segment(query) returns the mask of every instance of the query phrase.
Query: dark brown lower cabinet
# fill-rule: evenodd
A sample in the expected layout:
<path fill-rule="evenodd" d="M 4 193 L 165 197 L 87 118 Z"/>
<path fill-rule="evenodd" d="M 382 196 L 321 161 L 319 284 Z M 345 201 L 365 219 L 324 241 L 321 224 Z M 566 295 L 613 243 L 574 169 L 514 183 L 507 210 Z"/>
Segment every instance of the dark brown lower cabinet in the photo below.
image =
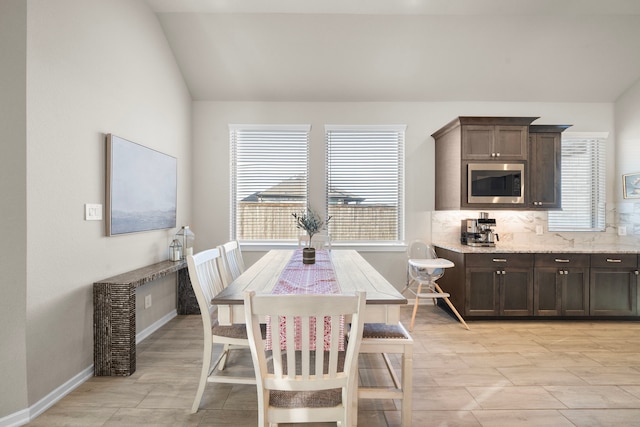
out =
<path fill-rule="evenodd" d="M 532 253 L 464 253 L 435 246 L 438 256 L 452 261 L 456 266 L 447 269 L 438 282 L 444 291 L 451 293 L 451 300 L 464 317 L 595 317 L 640 317 L 640 291 L 639 258 L 638 254 Z"/>
<path fill-rule="evenodd" d="M 471 316 L 529 316 L 533 314 L 533 259 L 531 254 L 467 254 L 466 259 L 466 295 L 465 314 Z"/>
<path fill-rule="evenodd" d="M 581 254 L 535 254 L 534 288 L 534 316 L 587 316 L 589 312 L 589 255 Z"/>
<path fill-rule="evenodd" d="M 590 295 L 590 316 L 632 316 L 638 314 L 638 300 L 637 295 L 639 283 L 638 278 L 638 257 L 634 254 L 599 254 L 591 256 Z"/>

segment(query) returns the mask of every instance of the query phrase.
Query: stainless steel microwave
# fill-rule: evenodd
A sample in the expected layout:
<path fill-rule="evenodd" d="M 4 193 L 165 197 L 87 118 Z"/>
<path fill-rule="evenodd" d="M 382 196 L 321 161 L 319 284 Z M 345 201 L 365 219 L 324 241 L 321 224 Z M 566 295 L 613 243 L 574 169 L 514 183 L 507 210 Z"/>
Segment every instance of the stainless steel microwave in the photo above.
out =
<path fill-rule="evenodd" d="M 524 189 L 525 177 L 524 164 L 520 163 L 495 163 L 469 163 L 467 172 L 468 180 L 467 186 L 468 192 L 468 203 L 489 204 L 524 204 Z"/>

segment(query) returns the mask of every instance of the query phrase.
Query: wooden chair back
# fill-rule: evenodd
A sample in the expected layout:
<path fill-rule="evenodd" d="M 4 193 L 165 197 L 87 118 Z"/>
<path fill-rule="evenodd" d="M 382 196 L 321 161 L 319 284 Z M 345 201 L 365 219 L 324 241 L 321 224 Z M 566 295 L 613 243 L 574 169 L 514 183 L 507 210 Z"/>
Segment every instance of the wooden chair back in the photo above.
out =
<path fill-rule="evenodd" d="M 222 273 L 221 274 L 224 286 L 227 286 L 245 271 L 245 266 L 239 242 L 236 240 L 232 240 L 218 247 L 222 255 L 221 269 Z"/>
<path fill-rule="evenodd" d="M 221 254 L 219 248 L 212 248 L 187 257 L 189 275 L 202 317 L 205 331 L 209 331 L 206 335 L 210 335 L 212 323 L 211 319 L 215 306 L 211 304 L 212 298 L 225 288 L 221 278 L 219 266 L 221 261 Z"/>
<path fill-rule="evenodd" d="M 312 239 L 310 244 L 308 235 L 302 235 L 298 237 L 298 248 L 312 247 L 316 249 L 324 249 L 331 250 L 331 237 L 326 234 L 315 234 Z"/>
<path fill-rule="evenodd" d="M 257 295 L 253 292 L 246 292 L 244 301 L 246 325 L 256 374 L 259 411 L 259 426 L 271 423 L 327 422 L 340 422 L 344 425 L 349 425 L 353 400 L 357 393 L 357 360 L 362 334 L 365 293 L 321 295 Z M 271 335 L 271 350 L 266 349 L 268 339 L 263 339 L 260 329 L 260 320 L 266 318 L 270 321 Z M 343 352 L 340 343 L 345 338 L 339 324 L 351 318 L 351 331 Z M 324 348 L 314 349 L 310 344 L 313 340 L 320 346 L 326 342 Z M 284 316 L 285 331 L 281 331 L 281 321 L 279 316 Z M 297 328 L 299 333 L 299 341 L 293 334 Z M 321 319 L 313 324 L 310 318 Z M 331 324 L 329 333 L 326 324 Z"/>

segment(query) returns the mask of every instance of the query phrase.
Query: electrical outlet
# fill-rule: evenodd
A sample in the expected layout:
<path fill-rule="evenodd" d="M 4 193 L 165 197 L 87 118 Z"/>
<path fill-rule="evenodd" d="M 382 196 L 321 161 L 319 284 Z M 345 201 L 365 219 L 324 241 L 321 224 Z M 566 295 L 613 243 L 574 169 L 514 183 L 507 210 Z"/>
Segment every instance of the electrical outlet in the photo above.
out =
<path fill-rule="evenodd" d="M 145 309 L 147 309 L 151 307 L 152 305 L 152 298 L 151 294 L 145 296 Z"/>
<path fill-rule="evenodd" d="M 102 220 L 102 205 L 100 204 L 85 204 L 85 220 Z"/>
<path fill-rule="evenodd" d="M 536 235 L 543 235 L 543 226 L 541 225 L 536 225 Z"/>
<path fill-rule="evenodd" d="M 627 235 L 627 231 L 626 226 L 618 226 L 618 234 L 619 236 L 623 236 Z"/>

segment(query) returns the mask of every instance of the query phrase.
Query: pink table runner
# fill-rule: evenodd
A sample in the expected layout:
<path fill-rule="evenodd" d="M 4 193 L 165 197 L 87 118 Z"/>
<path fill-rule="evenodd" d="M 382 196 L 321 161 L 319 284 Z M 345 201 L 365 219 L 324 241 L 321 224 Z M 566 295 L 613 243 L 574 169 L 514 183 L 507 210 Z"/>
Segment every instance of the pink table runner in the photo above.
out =
<path fill-rule="evenodd" d="M 327 250 L 316 250 L 316 264 L 302 264 L 302 250 L 298 248 L 286 265 L 273 289 L 271 294 L 334 294 L 342 292 L 336 279 L 334 270 Z M 324 347 L 327 351 L 330 346 L 329 340 L 331 327 L 329 318 L 325 318 L 325 338 Z M 301 323 L 296 318 L 294 335 L 296 340 L 296 349 L 300 349 Z M 285 318 L 280 316 L 280 332 L 281 342 L 286 343 L 286 325 Z M 267 319 L 267 332 L 265 345 L 267 350 L 271 350 L 272 344 L 270 320 Z M 340 322 L 340 335 L 344 334 L 344 318 Z M 315 318 L 311 318 L 310 323 L 310 330 L 315 330 Z M 310 345 L 315 350 L 315 339 L 313 336 Z M 342 340 L 339 349 L 344 350 Z"/>

